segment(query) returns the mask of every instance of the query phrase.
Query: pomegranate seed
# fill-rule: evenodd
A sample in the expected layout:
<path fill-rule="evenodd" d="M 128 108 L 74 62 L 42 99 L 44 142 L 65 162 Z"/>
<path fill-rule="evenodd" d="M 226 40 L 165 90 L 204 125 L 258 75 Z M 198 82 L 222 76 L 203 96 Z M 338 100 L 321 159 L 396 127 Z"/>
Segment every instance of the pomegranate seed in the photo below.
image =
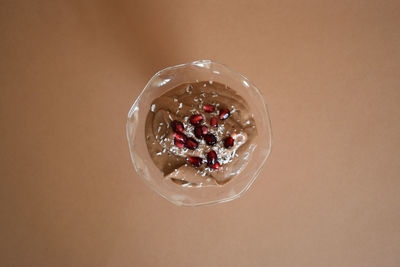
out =
<path fill-rule="evenodd" d="M 207 164 L 210 166 L 216 163 L 217 161 L 217 155 L 215 151 L 213 150 L 212 150 L 208 152 L 207 157 Z"/>
<path fill-rule="evenodd" d="M 227 109 L 222 109 L 219 114 L 219 118 L 222 120 L 226 120 L 230 115 L 230 111 Z"/>
<path fill-rule="evenodd" d="M 185 147 L 191 150 L 193 150 L 197 148 L 198 146 L 198 142 L 193 138 L 188 138 L 185 143 Z"/>
<path fill-rule="evenodd" d="M 210 168 L 218 170 L 221 166 L 219 162 L 214 162 L 216 163 L 212 164 L 209 166 Z"/>
<path fill-rule="evenodd" d="M 202 135 L 202 131 L 201 127 L 203 126 L 197 125 L 199 126 L 195 126 L 194 130 L 194 134 L 197 138 L 201 138 L 203 134 Z"/>
<path fill-rule="evenodd" d="M 188 158 L 189 161 L 193 166 L 198 167 L 202 165 L 203 159 L 199 157 L 194 157 L 192 156 Z"/>
<path fill-rule="evenodd" d="M 190 123 L 194 126 L 198 125 L 202 122 L 204 118 L 203 117 L 201 114 L 194 114 L 196 115 L 192 115 L 189 120 L 190 120 Z"/>
<path fill-rule="evenodd" d="M 174 132 L 179 133 L 183 133 L 184 129 L 184 126 L 182 122 L 175 120 L 173 122 L 172 120 L 171 126 Z"/>
<path fill-rule="evenodd" d="M 208 133 L 208 129 L 206 125 L 205 127 L 203 124 L 202 129 L 203 136 L 204 135 Z"/>
<path fill-rule="evenodd" d="M 214 112 L 215 109 L 213 105 L 210 105 L 208 104 L 203 106 L 203 110 L 208 113 Z"/>
<path fill-rule="evenodd" d="M 176 138 L 177 140 L 182 142 L 186 142 L 187 138 L 185 134 L 178 132 L 176 133 L 174 133 L 175 140 Z"/>
<path fill-rule="evenodd" d="M 224 139 L 224 147 L 226 148 L 230 148 L 232 147 L 234 143 L 234 139 L 230 136 L 228 136 L 228 137 Z"/>
<path fill-rule="evenodd" d="M 202 125 L 204 126 L 197 125 L 199 126 L 195 126 L 194 131 L 194 133 L 197 138 L 201 138 L 204 135 L 208 133 L 208 129 L 207 126 Z"/>
<path fill-rule="evenodd" d="M 216 117 L 212 117 L 210 120 L 210 125 L 215 128 L 216 127 L 218 126 L 218 121 Z"/>
<path fill-rule="evenodd" d="M 216 142 L 216 137 L 212 134 L 206 134 L 205 136 L 204 134 L 204 139 L 208 145 L 213 146 Z"/>
<path fill-rule="evenodd" d="M 174 141 L 175 146 L 177 146 L 179 148 L 183 148 L 184 146 L 184 142 L 180 141 L 179 140 L 175 138 Z"/>

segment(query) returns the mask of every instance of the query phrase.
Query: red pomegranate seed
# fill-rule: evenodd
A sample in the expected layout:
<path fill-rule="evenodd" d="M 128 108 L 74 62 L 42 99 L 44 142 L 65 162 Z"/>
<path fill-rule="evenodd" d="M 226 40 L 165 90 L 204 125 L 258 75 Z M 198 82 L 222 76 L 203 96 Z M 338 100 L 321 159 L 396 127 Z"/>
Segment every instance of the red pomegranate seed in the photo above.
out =
<path fill-rule="evenodd" d="M 224 139 L 224 147 L 226 148 L 230 148 L 232 147 L 234 143 L 234 139 L 230 136 L 228 136 L 228 137 Z"/>
<path fill-rule="evenodd" d="M 210 125 L 213 127 L 217 127 L 218 125 L 218 119 L 216 117 L 212 117 L 210 120 Z"/>
<path fill-rule="evenodd" d="M 194 126 L 201 124 L 201 123 L 203 120 L 204 119 L 202 115 L 200 114 L 194 114 L 196 115 L 192 115 L 189 120 L 190 120 L 190 123 Z"/>
<path fill-rule="evenodd" d="M 186 142 L 185 143 L 185 147 L 191 150 L 193 150 L 197 148 L 198 146 L 198 142 L 193 138 L 187 138 Z"/>
<path fill-rule="evenodd" d="M 203 134 L 202 135 L 202 131 L 201 127 L 203 126 L 197 125 L 199 126 L 195 126 L 194 130 L 194 134 L 197 138 L 201 138 Z"/>
<path fill-rule="evenodd" d="M 214 164 L 209 165 L 210 168 L 218 170 L 221 166 L 219 162 L 215 162 Z"/>
<path fill-rule="evenodd" d="M 211 146 L 213 146 L 216 142 L 217 141 L 215 136 L 212 134 L 206 134 L 205 136 L 204 134 L 204 139 L 207 144 Z"/>
<path fill-rule="evenodd" d="M 187 138 L 185 134 L 178 132 L 176 133 L 174 133 L 174 135 L 175 139 L 176 139 L 182 142 L 186 142 Z"/>
<path fill-rule="evenodd" d="M 226 120 L 230 115 L 230 111 L 227 109 L 222 109 L 221 111 L 220 109 L 219 118 L 222 120 Z"/>
<path fill-rule="evenodd" d="M 204 124 L 201 129 L 202 129 L 203 136 L 204 135 L 208 133 L 208 129 L 206 125 L 205 127 Z"/>
<path fill-rule="evenodd" d="M 175 120 L 173 122 L 172 120 L 171 126 L 174 132 L 179 133 L 183 133 L 184 129 L 184 126 L 182 122 Z"/>
<path fill-rule="evenodd" d="M 192 156 L 188 158 L 189 161 L 193 166 L 198 167 L 202 165 L 203 159 L 199 157 L 194 157 Z"/>
<path fill-rule="evenodd" d="M 174 141 L 175 146 L 177 146 L 179 148 L 183 148 L 184 146 L 184 142 L 180 141 L 179 140 L 175 138 Z"/>
<path fill-rule="evenodd" d="M 194 133 L 197 138 L 201 138 L 204 135 L 208 133 L 208 129 L 207 126 L 202 125 L 204 126 L 197 125 L 199 126 L 195 126 L 194 131 Z"/>
<path fill-rule="evenodd" d="M 215 151 L 213 150 L 212 150 L 208 152 L 207 157 L 207 164 L 210 166 L 216 163 L 217 161 L 217 155 Z"/>
<path fill-rule="evenodd" d="M 215 109 L 213 105 L 210 105 L 208 104 L 203 106 L 203 110 L 208 113 L 214 112 Z"/>

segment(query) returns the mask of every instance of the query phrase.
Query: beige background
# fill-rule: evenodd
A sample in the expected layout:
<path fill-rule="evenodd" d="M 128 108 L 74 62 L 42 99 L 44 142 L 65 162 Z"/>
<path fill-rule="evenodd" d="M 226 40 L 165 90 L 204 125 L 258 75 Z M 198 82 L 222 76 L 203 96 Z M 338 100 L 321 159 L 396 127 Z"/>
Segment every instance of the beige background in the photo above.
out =
<path fill-rule="evenodd" d="M 227 1 L 106 1 L 0 1 L 0 8 L 0 146 L 0 266 L 287 266 L 400 267 L 400 1 Z M 134 173 L 125 136 L 125 121 L 129 108 L 149 78 L 157 71 L 168 66 L 191 61 L 197 59 L 213 59 L 227 64 L 247 76 L 262 90 L 269 104 L 274 136 L 274 147 L 270 158 L 255 184 L 242 198 L 222 205 L 194 208 L 175 207 L 149 189 Z"/>

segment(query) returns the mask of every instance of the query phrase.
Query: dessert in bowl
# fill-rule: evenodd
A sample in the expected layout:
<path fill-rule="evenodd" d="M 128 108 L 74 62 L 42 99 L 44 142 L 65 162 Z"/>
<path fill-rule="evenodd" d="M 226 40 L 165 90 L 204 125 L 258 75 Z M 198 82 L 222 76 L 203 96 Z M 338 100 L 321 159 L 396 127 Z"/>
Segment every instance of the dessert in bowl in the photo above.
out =
<path fill-rule="evenodd" d="M 208 60 L 201 60 L 164 69 L 153 76 L 133 105 L 128 115 L 127 134 L 132 161 L 139 176 L 155 191 L 175 204 L 191 206 L 224 202 L 238 197 L 246 191 L 256 178 L 269 155 L 272 143 L 270 120 L 265 100 L 257 88 L 246 78 L 222 64 Z"/>

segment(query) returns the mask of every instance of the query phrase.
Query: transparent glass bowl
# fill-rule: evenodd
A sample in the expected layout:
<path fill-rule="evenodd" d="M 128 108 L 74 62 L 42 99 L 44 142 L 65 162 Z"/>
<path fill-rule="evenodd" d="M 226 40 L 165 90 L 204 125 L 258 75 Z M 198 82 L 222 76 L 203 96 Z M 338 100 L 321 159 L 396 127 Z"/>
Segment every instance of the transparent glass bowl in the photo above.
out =
<path fill-rule="evenodd" d="M 270 153 L 272 144 L 272 137 L 270 119 L 266 103 L 261 93 L 247 78 L 223 64 L 208 60 L 201 60 L 190 63 L 169 67 L 158 72 L 151 78 L 132 106 L 128 114 L 126 129 L 130 152 L 133 164 L 137 173 L 149 187 L 168 200 L 177 205 L 193 206 L 220 203 L 232 200 L 240 196 L 247 191 L 260 172 Z M 145 123 L 152 101 L 169 90 L 183 83 L 201 81 L 210 80 L 224 84 L 232 88 L 248 102 L 255 119 L 258 135 L 253 141 L 256 146 L 250 157 L 247 165 L 244 170 L 225 185 L 212 187 L 182 187 L 170 182 L 166 182 L 160 170 L 156 167 L 151 158 L 148 151 L 145 138 Z"/>

